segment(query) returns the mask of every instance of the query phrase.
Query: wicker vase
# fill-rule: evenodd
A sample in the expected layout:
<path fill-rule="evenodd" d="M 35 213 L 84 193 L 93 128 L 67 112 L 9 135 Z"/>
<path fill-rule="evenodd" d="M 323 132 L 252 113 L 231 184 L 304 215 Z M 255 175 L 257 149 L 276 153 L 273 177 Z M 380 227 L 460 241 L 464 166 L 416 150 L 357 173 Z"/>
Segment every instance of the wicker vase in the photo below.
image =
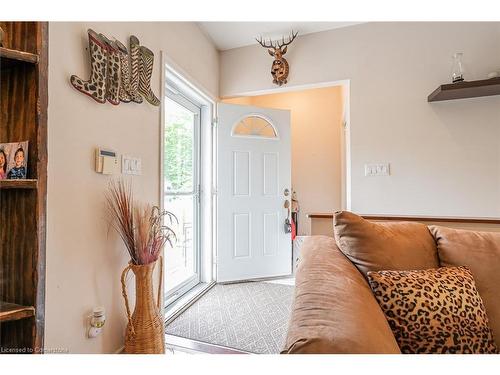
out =
<path fill-rule="evenodd" d="M 164 323 L 160 308 L 162 277 L 162 260 L 157 261 L 146 265 L 135 265 L 130 263 L 124 270 L 122 274 L 122 291 L 125 302 L 128 320 L 126 331 L 124 353 L 131 354 L 161 354 L 165 352 Z M 130 314 L 129 302 L 126 290 L 125 279 L 130 269 L 134 273 L 136 282 L 136 300 L 134 312 Z M 160 265 L 160 280 L 158 290 L 157 300 L 155 304 L 153 293 L 153 284 L 152 277 L 155 266 L 159 261 Z"/>

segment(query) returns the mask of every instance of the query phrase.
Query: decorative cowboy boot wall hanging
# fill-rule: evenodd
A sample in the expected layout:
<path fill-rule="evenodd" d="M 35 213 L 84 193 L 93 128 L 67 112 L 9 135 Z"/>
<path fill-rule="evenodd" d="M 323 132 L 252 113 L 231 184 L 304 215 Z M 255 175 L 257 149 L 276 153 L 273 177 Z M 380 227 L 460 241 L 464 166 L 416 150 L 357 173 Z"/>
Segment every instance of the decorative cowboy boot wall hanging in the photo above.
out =
<path fill-rule="evenodd" d="M 118 48 L 117 48 L 115 43 L 106 38 L 103 34 L 99 34 L 105 42 L 108 50 L 107 68 L 106 81 L 106 98 L 108 102 L 114 105 L 119 105 L 120 103 L 119 95 L 120 87 L 120 61 Z"/>
<path fill-rule="evenodd" d="M 70 81 L 74 88 L 83 93 L 89 96 L 100 103 L 105 103 L 106 99 L 106 81 L 107 59 L 108 50 L 106 44 L 99 35 L 89 28 L 88 32 L 90 59 L 91 71 L 89 79 L 85 81 L 74 74 L 70 77 Z"/>
<path fill-rule="evenodd" d="M 142 103 L 143 100 L 138 91 L 139 81 L 139 63 L 140 65 L 139 56 L 139 47 L 140 49 L 139 41 L 137 37 L 132 35 L 129 42 L 130 44 L 130 66 L 131 70 L 130 85 L 130 89 L 129 93 L 133 102 L 138 103 Z"/>
<path fill-rule="evenodd" d="M 128 52 L 126 47 L 120 42 L 117 39 L 115 42 L 118 48 L 119 56 L 120 60 L 120 64 L 121 82 L 119 92 L 119 98 L 121 102 L 128 103 L 131 101 L 131 97 L 128 92 L 130 88 L 130 74 L 128 58 Z"/>
<path fill-rule="evenodd" d="M 150 83 L 153 69 L 154 55 L 152 51 L 142 45 L 140 48 L 140 53 L 141 61 L 139 73 L 139 93 L 151 104 L 155 106 L 159 106 L 160 101 L 151 90 Z"/>
<path fill-rule="evenodd" d="M 89 47 L 91 68 L 90 78 L 86 81 L 75 75 L 71 76 L 70 81 L 75 89 L 91 97 L 102 105 L 107 101 L 114 105 L 131 102 L 142 103 L 144 97 L 151 105 L 160 106 L 160 100 L 153 92 L 151 88 L 151 82 L 154 60 L 154 53 L 149 49 L 140 45 L 138 38 L 132 35 L 129 41 L 129 50 L 118 40 L 111 41 L 107 37 L 88 28 Z"/>

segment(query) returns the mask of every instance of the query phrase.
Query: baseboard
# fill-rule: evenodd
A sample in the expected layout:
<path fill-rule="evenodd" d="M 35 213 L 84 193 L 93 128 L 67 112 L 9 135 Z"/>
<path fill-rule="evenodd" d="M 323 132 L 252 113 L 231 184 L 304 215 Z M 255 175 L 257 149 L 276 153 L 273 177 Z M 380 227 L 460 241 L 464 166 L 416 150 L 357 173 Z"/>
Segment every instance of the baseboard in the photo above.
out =
<path fill-rule="evenodd" d="M 122 346 L 113 353 L 115 354 L 122 354 L 124 350 L 124 346 Z"/>

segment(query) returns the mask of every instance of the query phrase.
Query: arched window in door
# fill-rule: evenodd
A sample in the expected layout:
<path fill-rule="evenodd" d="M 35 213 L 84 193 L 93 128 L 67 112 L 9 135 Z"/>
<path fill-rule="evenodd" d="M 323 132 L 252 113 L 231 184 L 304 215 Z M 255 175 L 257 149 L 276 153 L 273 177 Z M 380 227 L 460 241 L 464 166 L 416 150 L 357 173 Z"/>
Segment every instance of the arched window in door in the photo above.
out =
<path fill-rule="evenodd" d="M 274 138 L 279 137 L 275 128 L 269 120 L 260 115 L 252 114 L 254 115 L 249 115 L 243 118 L 234 125 L 232 132 L 232 136 L 247 137 L 253 137 Z"/>

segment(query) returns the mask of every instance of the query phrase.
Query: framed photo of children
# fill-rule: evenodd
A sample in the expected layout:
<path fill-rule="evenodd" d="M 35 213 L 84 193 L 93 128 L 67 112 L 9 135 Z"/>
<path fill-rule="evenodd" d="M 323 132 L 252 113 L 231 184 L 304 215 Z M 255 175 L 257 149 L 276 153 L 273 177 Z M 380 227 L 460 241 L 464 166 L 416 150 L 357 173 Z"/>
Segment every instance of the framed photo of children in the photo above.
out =
<path fill-rule="evenodd" d="M 0 143 L 0 179 L 27 179 L 28 144 L 27 140 L 22 142 L 6 143 Z"/>

